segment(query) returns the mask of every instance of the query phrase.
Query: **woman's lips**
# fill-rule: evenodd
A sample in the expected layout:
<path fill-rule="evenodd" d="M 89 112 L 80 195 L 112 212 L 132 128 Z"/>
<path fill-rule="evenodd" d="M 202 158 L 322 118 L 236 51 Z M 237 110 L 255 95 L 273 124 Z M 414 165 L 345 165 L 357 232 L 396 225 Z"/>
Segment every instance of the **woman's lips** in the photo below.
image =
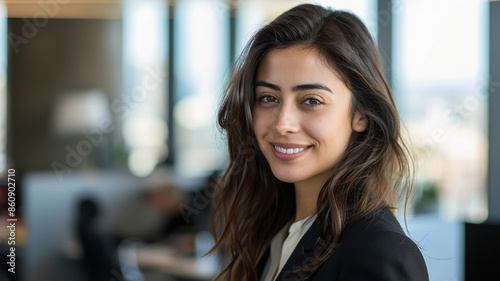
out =
<path fill-rule="evenodd" d="M 273 143 L 275 142 L 271 143 L 271 147 L 274 155 L 280 160 L 287 161 L 293 160 L 303 155 L 308 151 L 311 146 L 303 145 L 299 144 L 283 143 Z"/>

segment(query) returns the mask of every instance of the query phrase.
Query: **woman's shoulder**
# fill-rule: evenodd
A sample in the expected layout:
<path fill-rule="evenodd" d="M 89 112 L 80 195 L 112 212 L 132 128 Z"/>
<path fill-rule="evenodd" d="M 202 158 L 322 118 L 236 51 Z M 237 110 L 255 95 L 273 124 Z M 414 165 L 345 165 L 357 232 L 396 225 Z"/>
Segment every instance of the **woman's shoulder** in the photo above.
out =
<path fill-rule="evenodd" d="M 376 211 L 372 214 L 353 223 L 345 228 L 340 239 L 337 252 L 341 252 L 347 248 L 352 255 L 357 253 L 349 250 L 355 249 L 359 249 L 366 253 L 370 251 L 380 254 L 387 252 L 393 254 L 398 251 L 406 251 L 410 250 L 417 251 L 421 257 L 417 244 L 406 235 L 397 219 L 390 210 L 384 208 Z"/>
<path fill-rule="evenodd" d="M 405 234 L 400 224 L 391 212 L 386 209 L 381 209 L 369 217 L 360 220 L 347 227 L 343 233 L 338 246 L 331 259 L 336 261 L 340 275 L 346 278 L 351 278 L 345 280 L 428 280 L 426 265 L 422 255 L 416 243 Z"/>
<path fill-rule="evenodd" d="M 400 224 L 396 218 L 391 211 L 386 208 L 380 208 L 371 214 L 352 223 L 346 226 L 343 232 L 341 237 L 341 241 L 347 242 L 351 240 L 356 240 L 362 237 L 364 238 L 368 238 L 378 233 L 384 232 L 388 232 L 401 235 L 405 237 L 406 236 Z"/>

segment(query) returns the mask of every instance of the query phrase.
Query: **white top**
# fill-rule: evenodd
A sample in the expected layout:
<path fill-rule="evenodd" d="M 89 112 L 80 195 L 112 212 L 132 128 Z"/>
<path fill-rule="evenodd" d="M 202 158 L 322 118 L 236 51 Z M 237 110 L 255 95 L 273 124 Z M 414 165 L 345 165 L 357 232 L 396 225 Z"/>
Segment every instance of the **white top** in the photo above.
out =
<path fill-rule="evenodd" d="M 260 281 L 271 281 L 275 280 L 277 276 L 284 266 L 288 259 L 300 240 L 310 227 L 315 219 L 316 218 L 316 214 L 292 224 L 288 223 L 272 238 L 270 249 L 270 255 L 268 259 Z M 288 235 L 285 240 L 287 228 L 288 230 Z"/>

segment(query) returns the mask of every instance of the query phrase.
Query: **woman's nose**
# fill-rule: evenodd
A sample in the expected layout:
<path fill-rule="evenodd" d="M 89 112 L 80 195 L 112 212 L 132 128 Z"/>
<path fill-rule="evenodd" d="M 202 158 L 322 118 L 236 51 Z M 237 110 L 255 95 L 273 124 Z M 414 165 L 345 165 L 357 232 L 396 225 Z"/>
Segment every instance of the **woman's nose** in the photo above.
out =
<path fill-rule="evenodd" d="M 299 121 L 299 113 L 295 106 L 291 104 L 283 104 L 280 109 L 277 117 L 275 123 L 275 128 L 276 132 L 282 135 L 298 132 L 300 128 Z"/>

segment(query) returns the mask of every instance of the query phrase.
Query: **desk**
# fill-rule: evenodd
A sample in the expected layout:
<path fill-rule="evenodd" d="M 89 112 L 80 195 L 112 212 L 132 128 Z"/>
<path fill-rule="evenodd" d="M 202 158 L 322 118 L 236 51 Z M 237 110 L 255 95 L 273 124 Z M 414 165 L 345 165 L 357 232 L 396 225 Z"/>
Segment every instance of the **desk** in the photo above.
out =
<path fill-rule="evenodd" d="M 199 259 L 192 257 L 185 257 L 177 255 L 175 251 L 170 247 L 164 244 L 149 244 L 139 243 L 134 246 L 137 264 L 141 271 L 154 271 L 160 273 L 164 273 L 175 278 L 179 278 L 184 280 L 203 281 L 208 281 L 214 279 L 217 268 L 213 268 L 217 265 L 208 262 L 210 257 Z"/>

